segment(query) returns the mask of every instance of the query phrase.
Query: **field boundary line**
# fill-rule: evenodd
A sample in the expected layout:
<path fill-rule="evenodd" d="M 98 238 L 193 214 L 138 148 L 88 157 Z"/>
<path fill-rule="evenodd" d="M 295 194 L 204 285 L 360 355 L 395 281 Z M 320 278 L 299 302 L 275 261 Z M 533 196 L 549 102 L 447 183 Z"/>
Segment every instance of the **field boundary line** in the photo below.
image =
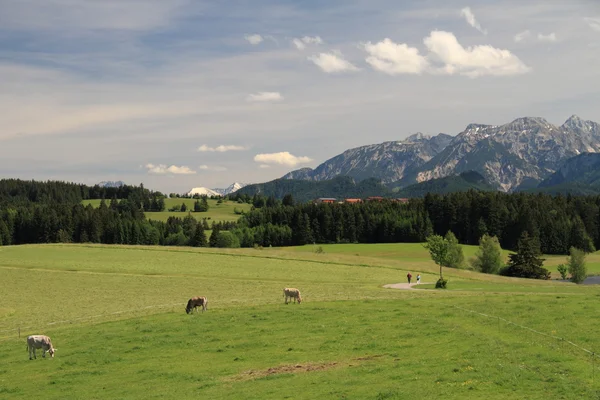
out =
<path fill-rule="evenodd" d="M 452 306 L 452 307 L 471 313 L 483 316 L 489 318 L 503 321 L 509 324 L 528 330 L 537 334 L 559 340 L 567 343 L 589 354 L 594 357 L 600 357 L 596 352 L 592 351 L 581 346 L 565 338 L 542 332 L 536 330 L 523 325 L 518 324 L 501 317 L 481 313 L 477 311 L 471 310 L 457 306 Z"/>
<path fill-rule="evenodd" d="M 156 308 L 162 308 L 178 306 L 183 306 L 187 303 L 173 303 L 169 304 L 152 305 L 139 308 L 118 311 L 88 316 L 78 317 L 66 320 L 62 320 L 49 322 L 37 326 L 33 326 L 19 327 L 19 326 L 9 329 L 0 330 L 0 333 L 13 332 L 18 332 L 20 328 L 22 334 L 22 330 L 33 329 L 38 329 L 44 326 L 53 326 L 66 323 L 70 323 L 83 320 L 90 319 L 94 319 L 113 315 L 117 315 L 149 309 Z M 0 341 L 8 340 L 14 337 L 12 336 L 7 336 L 3 337 L 0 337 Z"/>

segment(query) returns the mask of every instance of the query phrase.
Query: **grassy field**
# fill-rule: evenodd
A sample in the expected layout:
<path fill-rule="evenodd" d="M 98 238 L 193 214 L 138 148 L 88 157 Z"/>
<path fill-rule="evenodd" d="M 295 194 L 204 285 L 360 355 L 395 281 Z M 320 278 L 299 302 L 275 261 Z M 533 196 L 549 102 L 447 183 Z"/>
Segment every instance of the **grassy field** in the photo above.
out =
<path fill-rule="evenodd" d="M 443 291 L 429 289 L 436 278 L 437 268 L 418 245 L 347 245 L 323 246 L 325 253 L 315 254 L 312 246 L 280 249 L 209 249 L 87 245 L 0 246 L 0 397 L 4 399 L 136 398 L 283 399 L 403 399 L 410 398 L 569 399 L 597 398 L 600 391 L 599 372 L 588 354 L 566 342 L 514 325 L 519 324 L 572 342 L 592 351 L 600 350 L 600 321 L 593 316 L 600 303 L 600 288 L 553 281 L 524 280 L 445 269 L 450 289 Z M 58 350 L 55 359 L 28 361 L 24 336 L 33 333 L 49 334 Z M 403 282 L 408 271 L 423 274 L 422 290 L 383 289 L 383 284 Z M 193 295 L 206 295 L 209 300 L 207 313 L 186 316 L 184 304 Z M 303 293 L 303 304 L 283 305 L 282 287 L 298 287 Z M 22 338 L 17 338 L 17 327 L 21 327 Z"/>
<path fill-rule="evenodd" d="M 158 212 L 145 212 L 146 218 L 161 221 L 166 221 L 170 216 L 174 216 L 182 218 L 188 215 L 192 215 L 198 220 L 206 218 L 210 221 L 237 221 L 240 216 L 233 211 L 236 209 L 246 212 L 250 210 L 251 205 L 246 203 L 240 204 L 236 202 L 224 200 L 221 204 L 217 204 L 217 200 L 208 199 L 209 209 L 207 212 L 172 212 L 168 211 Z M 165 209 L 167 210 L 175 205 L 180 205 L 185 203 L 188 210 L 193 210 L 195 199 L 179 198 L 169 198 L 165 200 Z M 99 207 L 101 200 L 96 199 L 94 200 L 86 200 L 82 203 L 85 205 L 90 204 L 95 207 Z"/>

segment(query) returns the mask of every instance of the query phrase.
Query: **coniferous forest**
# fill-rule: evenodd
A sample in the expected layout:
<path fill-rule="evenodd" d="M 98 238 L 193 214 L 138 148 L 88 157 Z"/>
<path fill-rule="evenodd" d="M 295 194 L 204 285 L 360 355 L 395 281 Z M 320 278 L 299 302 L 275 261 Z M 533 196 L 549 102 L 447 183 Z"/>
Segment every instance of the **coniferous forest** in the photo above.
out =
<path fill-rule="evenodd" d="M 600 196 L 556 196 L 538 194 L 467 191 L 443 195 L 427 195 L 421 199 L 412 199 L 405 204 L 388 200 L 349 204 L 329 204 L 297 203 L 288 195 L 281 201 L 271 197 L 232 195 L 228 200 L 252 202 L 253 210 L 241 216 L 239 222 L 217 223 L 198 222 L 191 214 L 183 218 L 171 217 L 165 222 L 147 220 L 143 211 L 162 211 L 165 207 L 162 193 L 135 186 L 108 188 L 61 182 L 44 181 L 0 180 L 0 245 L 58 242 L 195 246 L 235 247 L 302 245 L 312 243 L 365 243 L 422 242 L 431 234 L 444 235 L 451 230 L 461 243 L 476 245 L 484 234 L 498 237 L 502 248 L 514 250 L 521 235 L 525 231 L 539 243 L 542 252 L 548 254 L 567 254 L 572 246 L 590 253 L 600 246 Z M 83 206 L 82 201 L 89 199 L 104 199 L 99 207 Z M 213 230 L 209 238 L 205 230 Z"/>

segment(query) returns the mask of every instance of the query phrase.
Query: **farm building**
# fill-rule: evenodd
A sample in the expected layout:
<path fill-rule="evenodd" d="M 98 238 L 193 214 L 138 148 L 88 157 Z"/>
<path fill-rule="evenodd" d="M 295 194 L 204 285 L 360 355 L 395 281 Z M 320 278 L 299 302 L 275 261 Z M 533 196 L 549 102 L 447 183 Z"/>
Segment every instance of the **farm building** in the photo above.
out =
<path fill-rule="evenodd" d="M 337 199 L 335 198 L 319 198 L 314 201 L 315 204 L 326 203 L 335 203 Z"/>

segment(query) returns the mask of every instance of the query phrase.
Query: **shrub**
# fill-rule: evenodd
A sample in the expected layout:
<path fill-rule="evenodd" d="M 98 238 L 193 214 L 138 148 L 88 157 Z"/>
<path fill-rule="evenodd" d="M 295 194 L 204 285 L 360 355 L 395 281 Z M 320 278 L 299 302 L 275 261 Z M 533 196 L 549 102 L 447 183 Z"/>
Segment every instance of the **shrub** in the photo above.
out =
<path fill-rule="evenodd" d="M 443 278 L 439 278 L 437 282 L 436 283 L 435 287 L 438 288 L 445 289 L 447 288 L 447 284 L 448 280 Z"/>
<path fill-rule="evenodd" d="M 565 280 L 567 279 L 567 275 L 568 269 L 566 265 L 562 264 L 561 264 L 557 266 L 557 269 L 560 274 L 562 279 Z"/>
<path fill-rule="evenodd" d="M 568 270 L 571 275 L 571 281 L 577 284 L 583 282 L 586 278 L 586 274 L 587 270 L 585 262 L 585 258 L 586 256 L 585 252 L 574 247 L 570 247 L 570 255 L 568 259 Z"/>
<path fill-rule="evenodd" d="M 238 237 L 231 232 L 227 231 L 220 231 L 217 236 L 216 241 L 216 247 L 223 248 L 240 248 L 240 243 Z"/>
<path fill-rule="evenodd" d="M 322 246 L 320 246 L 316 248 L 314 252 L 318 254 L 320 254 L 324 253 L 324 248 L 323 250 Z"/>
<path fill-rule="evenodd" d="M 474 258 L 470 260 L 471 265 L 473 269 L 484 273 L 495 274 L 500 270 L 503 264 L 502 255 L 502 251 L 497 237 L 484 234 L 480 239 L 479 244 L 479 248 Z"/>

